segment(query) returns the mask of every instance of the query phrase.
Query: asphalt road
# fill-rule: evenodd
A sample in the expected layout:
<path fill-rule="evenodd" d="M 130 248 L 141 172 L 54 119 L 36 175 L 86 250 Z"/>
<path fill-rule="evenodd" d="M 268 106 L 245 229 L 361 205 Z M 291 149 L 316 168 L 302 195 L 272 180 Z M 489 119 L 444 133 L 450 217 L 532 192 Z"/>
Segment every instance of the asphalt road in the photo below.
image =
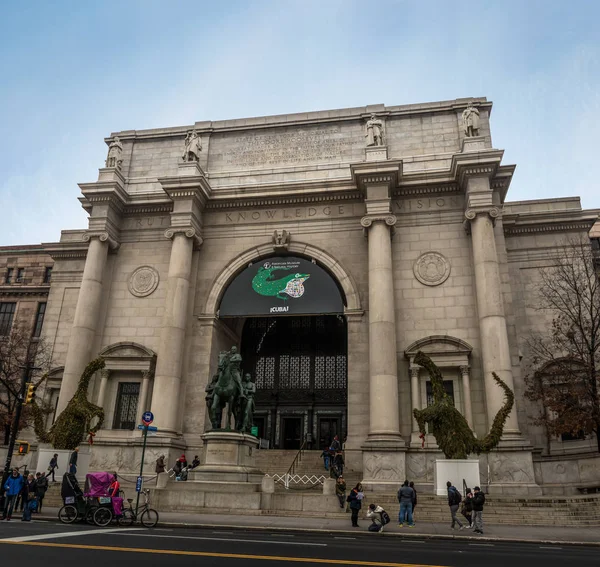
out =
<path fill-rule="evenodd" d="M 429 539 L 406 539 L 362 532 L 351 538 L 324 534 L 291 533 L 279 534 L 261 531 L 196 529 L 169 529 L 119 528 L 115 526 L 103 529 L 85 525 L 65 526 L 57 523 L 35 522 L 28 524 L 13 521 L 0 523 L 0 555 L 3 564 L 17 564 L 21 567 L 34 567 L 43 564 L 79 567 L 90 565 L 161 567 L 176 560 L 178 567 L 197 566 L 200 559 L 204 566 L 225 567 L 269 567 L 299 565 L 368 565 L 394 567 L 419 565 L 453 567 L 471 566 L 476 567 L 530 567 L 536 565 L 563 567 L 567 562 L 582 567 L 598 567 L 600 551 L 597 547 L 554 546 L 550 545 L 452 541 Z"/>

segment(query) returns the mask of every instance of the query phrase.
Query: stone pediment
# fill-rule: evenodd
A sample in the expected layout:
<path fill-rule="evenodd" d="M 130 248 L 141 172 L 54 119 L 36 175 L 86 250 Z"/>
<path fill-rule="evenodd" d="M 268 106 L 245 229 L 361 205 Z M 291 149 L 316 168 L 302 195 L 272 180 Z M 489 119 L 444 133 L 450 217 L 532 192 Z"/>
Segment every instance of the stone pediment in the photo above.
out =
<path fill-rule="evenodd" d="M 137 343 L 131 342 L 119 342 L 105 347 L 99 354 L 106 362 L 106 370 L 136 370 L 153 372 L 156 359 L 156 354 L 152 350 Z"/>
<path fill-rule="evenodd" d="M 447 335 L 433 335 L 420 339 L 411 344 L 405 351 L 405 355 L 410 361 L 412 367 L 414 363 L 414 358 L 419 351 L 425 352 L 439 367 L 450 367 L 467 366 L 472 349 L 471 345 L 461 339 Z"/>

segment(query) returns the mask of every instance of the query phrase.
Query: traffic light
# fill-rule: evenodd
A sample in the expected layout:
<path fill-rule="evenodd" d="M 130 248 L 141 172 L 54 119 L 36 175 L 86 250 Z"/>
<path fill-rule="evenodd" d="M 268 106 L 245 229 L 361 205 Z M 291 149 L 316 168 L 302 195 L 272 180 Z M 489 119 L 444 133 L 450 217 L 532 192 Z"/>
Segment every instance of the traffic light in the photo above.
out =
<path fill-rule="evenodd" d="M 28 454 L 30 446 L 28 442 L 22 441 L 23 442 L 19 442 L 18 450 L 18 454 L 20 455 L 24 455 Z"/>
<path fill-rule="evenodd" d="M 36 386 L 32 383 L 31 382 L 27 384 L 27 389 L 24 404 L 28 404 L 32 402 L 35 395 Z"/>

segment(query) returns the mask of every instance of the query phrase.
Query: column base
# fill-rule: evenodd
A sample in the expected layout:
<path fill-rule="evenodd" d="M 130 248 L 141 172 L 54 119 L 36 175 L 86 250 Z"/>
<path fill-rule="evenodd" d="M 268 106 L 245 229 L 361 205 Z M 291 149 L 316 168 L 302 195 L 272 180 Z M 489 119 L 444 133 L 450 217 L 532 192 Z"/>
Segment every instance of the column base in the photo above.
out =
<path fill-rule="evenodd" d="M 406 445 L 402 437 L 398 436 L 393 439 L 368 439 L 363 446 L 363 478 L 362 483 L 365 490 L 375 492 L 396 491 L 405 478 L 406 472 Z"/>

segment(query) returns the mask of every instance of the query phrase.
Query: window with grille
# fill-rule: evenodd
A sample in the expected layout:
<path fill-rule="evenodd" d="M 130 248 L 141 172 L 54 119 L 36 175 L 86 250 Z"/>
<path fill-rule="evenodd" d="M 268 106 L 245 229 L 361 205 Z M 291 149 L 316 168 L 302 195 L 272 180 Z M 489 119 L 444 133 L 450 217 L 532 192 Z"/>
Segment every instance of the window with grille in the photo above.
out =
<path fill-rule="evenodd" d="M 24 279 L 24 268 L 18 268 L 17 271 L 17 273 L 15 281 L 17 283 L 23 283 Z"/>
<path fill-rule="evenodd" d="M 116 408 L 113 424 L 113 429 L 131 430 L 135 429 L 140 385 L 139 383 L 119 383 L 119 385 Z"/>
<path fill-rule="evenodd" d="M 5 284 L 11 284 L 12 282 L 13 275 L 14 271 L 14 268 L 7 268 L 6 274 L 5 277 Z"/>
<path fill-rule="evenodd" d="M 36 338 L 41 336 L 42 327 L 43 325 L 46 308 L 47 303 L 39 303 L 36 315 L 35 325 L 33 335 Z"/>
<path fill-rule="evenodd" d="M 0 303 L 0 336 L 5 336 L 10 334 L 12 327 L 13 319 L 16 308 L 16 303 L 12 302 L 13 303 Z"/>
<path fill-rule="evenodd" d="M 444 380 L 443 384 L 446 394 L 451 398 L 453 405 L 455 405 L 454 390 L 454 384 L 452 380 Z M 433 391 L 431 381 L 427 381 L 426 386 L 427 406 L 431 406 L 434 402 Z"/>

